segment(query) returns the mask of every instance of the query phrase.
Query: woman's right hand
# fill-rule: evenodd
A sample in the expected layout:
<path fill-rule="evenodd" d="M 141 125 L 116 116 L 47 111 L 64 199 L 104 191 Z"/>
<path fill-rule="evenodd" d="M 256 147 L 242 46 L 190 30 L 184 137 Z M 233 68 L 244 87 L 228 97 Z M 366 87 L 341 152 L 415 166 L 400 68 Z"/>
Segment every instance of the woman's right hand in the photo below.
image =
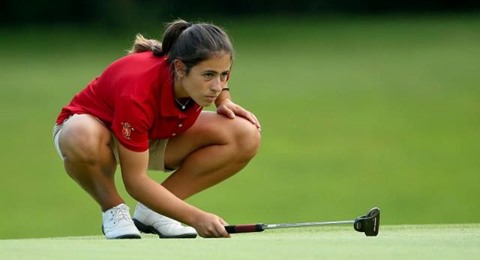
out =
<path fill-rule="evenodd" d="M 196 230 L 201 237 L 206 238 L 229 238 L 230 234 L 225 230 L 225 226 L 228 225 L 222 218 L 213 214 L 205 212 L 202 212 L 196 219 L 195 224 L 192 225 Z"/>

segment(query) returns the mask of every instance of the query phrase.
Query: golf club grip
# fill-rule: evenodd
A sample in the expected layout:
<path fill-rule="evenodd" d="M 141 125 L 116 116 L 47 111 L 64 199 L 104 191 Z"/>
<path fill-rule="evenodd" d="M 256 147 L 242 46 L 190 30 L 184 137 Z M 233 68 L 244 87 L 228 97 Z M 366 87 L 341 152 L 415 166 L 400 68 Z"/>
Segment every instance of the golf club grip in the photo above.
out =
<path fill-rule="evenodd" d="M 225 226 L 226 231 L 231 234 L 234 233 L 243 233 L 256 232 L 260 232 L 264 231 L 263 224 L 242 224 L 240 225 L 233 225 Z"/>

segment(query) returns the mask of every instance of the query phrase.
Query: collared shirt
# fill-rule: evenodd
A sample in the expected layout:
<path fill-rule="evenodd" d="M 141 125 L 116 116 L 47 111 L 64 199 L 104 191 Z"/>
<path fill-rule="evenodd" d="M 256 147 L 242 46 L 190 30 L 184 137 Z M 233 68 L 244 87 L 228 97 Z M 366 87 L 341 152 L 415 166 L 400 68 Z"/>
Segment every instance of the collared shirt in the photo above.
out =
<path fill-rule="evenodd" d="M 82 91 L 75 95 L 69 104 L 63 108 L 56 121 L 59 125 L 72 114 L 89 114 L 98 118 L 114 133 L 119 142 L 129 150 L 140 152 L 148 149 L 150 139 L 165 139 L 173 137 L 182 133 L 192 126 L 198 117 L 203 108 L 192 101 L 185 111 L 180 110 L 175 104 L 172 74 L 166 57 L 156 57 L 149 51 L 136 54 L 130 54 L 114 62 L 98 77 L 89 83 Z"/>

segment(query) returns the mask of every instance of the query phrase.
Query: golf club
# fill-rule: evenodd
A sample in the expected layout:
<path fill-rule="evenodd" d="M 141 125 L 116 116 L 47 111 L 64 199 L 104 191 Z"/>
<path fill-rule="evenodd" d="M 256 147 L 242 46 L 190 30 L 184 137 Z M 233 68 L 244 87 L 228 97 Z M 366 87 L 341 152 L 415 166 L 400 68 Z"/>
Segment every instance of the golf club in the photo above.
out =
<path fill-rule="evenodd" d="M 373 208 L 365 215 L 358 217 L 354 220 L 339 221 L 319 222 L 288 223 L 274 224 L 245 224 L 224 226 L 229 234 L 236 233 L 261 232 L 267 229 L 292 228 L 298 227 L 319 226 L 331 225 L 346 224 L 353 224 L 354 228 L 356 231 L 365 233 L 366 236 L 377 236 L 379 231 L 380 221 L 380 209 L 377 207 Z"/>

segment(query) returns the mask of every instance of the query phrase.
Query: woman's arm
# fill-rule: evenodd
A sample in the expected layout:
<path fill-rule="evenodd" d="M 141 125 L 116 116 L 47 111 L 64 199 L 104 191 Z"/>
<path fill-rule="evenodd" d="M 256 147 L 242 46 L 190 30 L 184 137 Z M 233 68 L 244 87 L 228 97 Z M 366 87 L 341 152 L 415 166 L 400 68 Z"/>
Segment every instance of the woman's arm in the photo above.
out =
<path fill-rule="evenodd" d="M 151 209 L 159 213 L 175 219 L 179 221 L 195 228 L 201 237 L 230 237 L 224 227 L 227 223 L 217 216 L 203 211 L 185 202 L 177 197 L 160 184 L 149 177 L 147 173 L 148 167 L 148 161 L 149 155 L 148 151 L 142 152 L 134 152 L 127 149 L 123 145 L 119 144 L 119 153 L 121 164 L 122 176 L 124 184 L 128 193 L 136 200 L 142 203 Z"/>

